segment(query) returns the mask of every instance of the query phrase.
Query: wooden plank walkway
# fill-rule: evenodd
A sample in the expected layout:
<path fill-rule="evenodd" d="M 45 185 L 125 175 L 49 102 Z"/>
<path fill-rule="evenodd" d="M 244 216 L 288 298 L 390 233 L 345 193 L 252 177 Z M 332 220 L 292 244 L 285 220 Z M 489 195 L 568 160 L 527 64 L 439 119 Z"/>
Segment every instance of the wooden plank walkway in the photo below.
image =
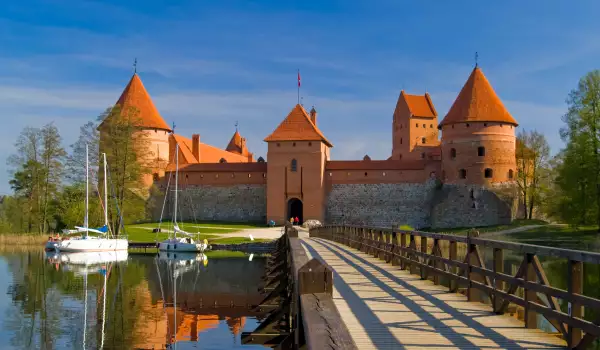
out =
<path fill-rule="evenodd" d="M 354 249 L 332 241 L 316 238 L 304 238 L 302 243 L 309 256 L 319 259 L 331 267 L 334 272 L 334 284 L 333 299 L 358 348 L 362 349 L 556 349 L 565 347 L 565 342 L 560 338 L 537 329 L 525 329 L 524 323 L 510 316 L 494 314 L 489 306 L 476 302 L 467 302 L 466 296 L 456 293 L 449 293 L 446 287 L 434 284 L 399 268 Z"/>

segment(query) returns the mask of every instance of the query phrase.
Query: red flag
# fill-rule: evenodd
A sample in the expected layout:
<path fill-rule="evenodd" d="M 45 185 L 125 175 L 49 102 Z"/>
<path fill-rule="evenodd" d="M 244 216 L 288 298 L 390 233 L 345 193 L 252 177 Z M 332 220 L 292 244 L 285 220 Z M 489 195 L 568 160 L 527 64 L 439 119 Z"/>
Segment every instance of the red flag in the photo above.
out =
<path fill-rule="evenodd" d="M 301 85 L 301 79 L 299 71 L 298 72 L 298 87 L 302 86 Z"/>

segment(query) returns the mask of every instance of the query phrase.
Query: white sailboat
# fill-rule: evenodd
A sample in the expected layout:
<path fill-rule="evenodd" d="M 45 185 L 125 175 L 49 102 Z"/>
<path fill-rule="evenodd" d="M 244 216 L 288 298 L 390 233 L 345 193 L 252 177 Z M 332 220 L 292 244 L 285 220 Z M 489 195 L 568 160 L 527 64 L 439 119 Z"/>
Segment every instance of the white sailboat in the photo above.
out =
<path fill-rule="evenodd" d="M 176 155 L 175 153 L 176 163 L 175 188 L 173 212 L 173 230 L 170 234 L 169 238 L 159 243 L 159 251 L 182 252 L 202 252 L 207 249 L 208 243 L 206 239 L 201 243 L 194 241 L 192 234 L 180 229 L 177 222 L 178 200 L 178 161 L 179 145 L 176 145 Z M 167 192 L 168 194 L 168 187 Z"/>
<path fill-rule="evenodd" d="M 103 152 L 104 180 L 104 217 L 105 221 L 103 226 L 99 228 L 90 228 L 88 224 L 89 181 L 89 172 L 88 149 L 86 144 L 86 188 L 85 211 L 84 226 L 76 226 L 74 232 L 81 232 L 85 234 L 83 236 L 71 238 L 65 238 L 55 244 L 55 250 L 63 252 L 90 252 L 109 251 L 128 250 L 128 241 L 125 239 L 111 238 L 104 237 L 108 234 L 108 217 L 107 184 L 107 171 L 106 154 Z M 99 234 L 101 236 L 89 236 L 90 232 Z"/>

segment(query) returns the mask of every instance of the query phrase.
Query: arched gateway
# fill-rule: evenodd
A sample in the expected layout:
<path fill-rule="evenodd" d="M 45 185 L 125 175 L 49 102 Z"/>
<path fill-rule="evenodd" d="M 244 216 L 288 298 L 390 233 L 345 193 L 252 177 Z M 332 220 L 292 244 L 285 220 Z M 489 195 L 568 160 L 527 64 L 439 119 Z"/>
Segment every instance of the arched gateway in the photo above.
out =
<path fill-rule="evenodd" d="M 297 198 L 291 198 L 288 202 L 287 216 L 286 217 L 288 221 L 290 217 L 296 218 L 297 216 L 301 225 L 303 221 L 303 204 L 301 200 Z"/>

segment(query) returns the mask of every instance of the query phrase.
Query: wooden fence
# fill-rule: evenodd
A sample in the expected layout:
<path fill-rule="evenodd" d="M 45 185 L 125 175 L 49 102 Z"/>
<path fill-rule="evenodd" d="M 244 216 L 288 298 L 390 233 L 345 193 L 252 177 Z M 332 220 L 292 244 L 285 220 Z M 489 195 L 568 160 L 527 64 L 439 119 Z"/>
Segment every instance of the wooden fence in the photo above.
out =
<path fill-rule="evenodd" d="M 310 236 L 331 240 L 354 248 L 407 270 L 414 274 L 420 274 L 422 279 L 432 279 L 435 284 L 440 284 L 445 279 L 450 292 L 456 292 L 464 286 L 469 302 L 477 299 L 476 294 L 483 294 L 489 297 L 494 312 L 500 314 L 505 313 L 511 302 L 524 308 L 524 320 L 526 328 L 537 328 L 537 314 L 546 318 L 563 336 L 570 348 L 583 349 L 589 347 L 600 334 L 600 318 L 591 322 L 583 318 L 584 307 L 595 310 L 600 314 L 600 300 L 583 295 L 583 263 L 600 264 L 600 254 L 595 253 L 492 240 L 469 236 L 462 236 L 414 231 L 408 231 L 392 228 L 379 228 L 355 226 L 324 226 L 310 230 Z M 565 290 L 551 286 L 539 258 L 544 256 L 568 260 L 567 279 L 569 287 Z M 509 275 L 510 271 L 504 271 L 505 250 L 523 258 L 515 275 Z M 482 247 L 493 249 L 493 260 L 492 269 L 486 268 L 481 251 Z M 463 245 L 464 259 L 458 257 L 459 245 Z M 561 310 L 559 299 L 568 305 L 568 311 Z M 519 288 L 523 290 L 522 297 L 516 294 Z"/>

